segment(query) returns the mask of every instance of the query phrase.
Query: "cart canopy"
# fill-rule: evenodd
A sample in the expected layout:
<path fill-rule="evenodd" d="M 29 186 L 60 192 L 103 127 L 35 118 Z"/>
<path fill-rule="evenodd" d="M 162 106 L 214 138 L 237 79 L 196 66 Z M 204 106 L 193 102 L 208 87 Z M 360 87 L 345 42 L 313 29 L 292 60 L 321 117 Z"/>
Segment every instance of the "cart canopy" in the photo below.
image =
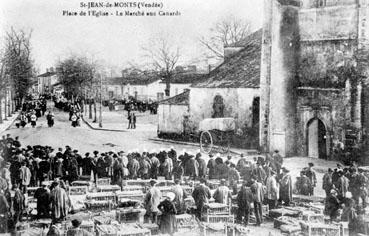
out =
<path fill-rule="evenodd" d="M 235 122 L 234 118 L 209 118 L 202 120 L 199 124 L 199 130 L 202 131 L 216 130 L 225 131 L 234 131 L 235 129 Z"/>

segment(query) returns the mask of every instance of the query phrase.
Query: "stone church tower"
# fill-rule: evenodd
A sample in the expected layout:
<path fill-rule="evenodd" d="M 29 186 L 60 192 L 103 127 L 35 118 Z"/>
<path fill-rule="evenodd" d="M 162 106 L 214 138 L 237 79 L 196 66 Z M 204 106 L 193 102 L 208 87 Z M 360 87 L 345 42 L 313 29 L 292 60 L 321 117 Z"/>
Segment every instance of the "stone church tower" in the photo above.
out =
<path fill-rule="evenodd" d="M 369 66 L 369 1 L 359 0 L 264 0 L 264 15 L 260 85 L 261 89 L 260 110 L 260 145 L 263 150 L 270 152 L 277 149 L 285 156 L 306 156 L 322 158 L 333 157 L 342 150 L 358 150 L 360 146 L 366 143 L 367 131 L 369 127 L 369 90 L 367 85 Z"/>

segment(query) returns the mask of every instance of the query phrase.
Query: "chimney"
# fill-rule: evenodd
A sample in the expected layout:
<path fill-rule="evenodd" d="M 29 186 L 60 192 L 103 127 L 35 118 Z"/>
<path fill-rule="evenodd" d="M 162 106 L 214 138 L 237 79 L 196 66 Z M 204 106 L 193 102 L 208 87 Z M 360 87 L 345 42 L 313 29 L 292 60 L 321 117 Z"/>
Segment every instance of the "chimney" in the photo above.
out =
<path fill-rule="evenodd" d="M 50 72 L 54 72 L 54 68 L 52 67 L 50 67 Z"/>
<path fill-rule="evenodd" d="M 49 72 L 49 68 L 46 68 L 46 72 Z"/>
<path fill-rule="evenodd" d="M 208 73 L 210 73 L 212 68 L 212 67 L 209 63 L 208 68 Z"/>

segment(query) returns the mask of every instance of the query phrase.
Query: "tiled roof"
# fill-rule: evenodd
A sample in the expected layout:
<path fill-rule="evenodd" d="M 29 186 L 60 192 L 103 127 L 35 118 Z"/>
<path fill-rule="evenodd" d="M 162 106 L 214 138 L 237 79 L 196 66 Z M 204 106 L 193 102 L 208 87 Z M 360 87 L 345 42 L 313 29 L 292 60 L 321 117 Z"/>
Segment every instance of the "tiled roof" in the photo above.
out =
<path fill-rule="evenodd" d="M 40 75 L 36 76 L 39 77 L 47 77 L 51 76 L 56 75 L 56 72 L 47 72 L 45 73 L 44 73 Z"/>
<path fill-rule="evenodd" d="M 235 43 L 229 45 L 228 47 L 246 47 L 247 45 L 254 44 L 259 44 L 261 43 L 262 33 L 262 29 L 260 29 L 249 35 L 245 38 Z"/>
<path fill-rule="evenodd" d="M 204 74 L 196 73 L 178 73 L 174 75 L 171 81 L 171 83 L 178 84 L 191 84 L 197 81 L 204 76 Z M 163 80 L 161 83 L 165 83 Z"/>
<path fill-rule="evenodd" d="M 186 91 L 182 93 L 177 95 L 161 101 L 160 100 L 159 104 L 174 105 L 189 105 L 189 91 Z"/>
<path fill-rule="evenodd" d="M 107 78 L 107 83 L 111 85 L 128 85 L 126 84 L 135 85 L 147 85 L 159 80 L 159 78 L 155 76 L 151 76 L 137 75 L 139 76 L 135 76 L 117 77 Z"/>
<path fill-rule="evenodd" d="M 261 53 L 261 44 L 262 36 L 261 31 L 257 31 L 251 35 L 247 38 L 251 41 L 242 41 L 243 49 L 228 58 L 219 66 L 208 74 L 206 75 L 197 82 L 193 83 L 191 87 L 200 88 L 259 88 L 260 84 L 260 75 Z"/>

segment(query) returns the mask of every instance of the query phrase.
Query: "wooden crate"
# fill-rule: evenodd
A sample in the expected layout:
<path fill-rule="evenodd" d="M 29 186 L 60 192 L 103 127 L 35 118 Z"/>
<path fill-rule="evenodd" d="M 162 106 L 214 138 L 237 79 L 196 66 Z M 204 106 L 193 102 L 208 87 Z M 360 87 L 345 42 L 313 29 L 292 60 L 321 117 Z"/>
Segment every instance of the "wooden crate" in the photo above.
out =
<path fill-rule="evenodd" d="M 90 186 L 90 182 L 88 181 L 76 180 L 78 181 L 73 181 L 71 184 L 71 186 L 85 186 L 89 187 Z"/>
<path fill-rule="evenodd" d="M 324 223 L 324 215 L 322 214 L 314 214 L 311 213 L 307 214 L 303 214 L 302 216 L 302 220 L 306 222 L 313 223 Z"/>
<path fill-rule="evenodd" d="M 88 200 L 103 201 L 110 201 L 115 202 L 116 200 L 116 195 L 112 192 L 98 192 L 96 193 L 88 193 L 86 196 L 86 197 Z"/>
<path fill-rule="evenodd" d="M 225 204 L 215 203 L 210 203 L 206 205 L 206 214 L 208 215 L 212 215 L 216 214 L 225 215 L 230 213 L 230 208 L 229 206 Z"/>
<path fill-rule="evenodd" d="M 122 191 L 139 191 L 143 192 L 145 188 L 144 186 L 140 185 L 126 185 L 128 186 L 124 186 L 122 189 Z"/>
<path fill-rule="evenodd" d="M 146 210 L 142 209 L 126 208 L 128 209 L 122 208 L 116 210 L 116 220 L 120 223 L 137 223 L 135 222 L 143 223 L 144 221 L 144 215 L 146 212 Z"/>
<path fill-rule="evenodd" d="M 87 186 L 70 186 L 68 192 L 69 190 L 69 195 L 86 195 L 88 193 L 88 189 Z"/>
<path fill-rule="evenodd" d="M 86 209 L 91 210 L 98 211 L 107 210 L 112 211 L 110 210 L 116 206 L 111 202 L 113 201 L 107 200 L 102 200 L 100 201 L 90 201 L 85 202 Z"/>
<path fill-rule="evenodd" d="M 175 215 L 176 222 L 177 228 L 193 228 L 197 226 L 197 222 L 195 217 L 194 215 L 186 214 L 182 214 L 178 215 Z"/>
<path fill-rule="evenodd" d="M 144 201 L 145 195 L 140 191 L 117 191 L 116 194 L 117 202 L 120 202 L 120 199 L 125 199 L 136 200 L 142 202 Z"/>
<path fill-rule="evenodd" d="M 121 191 L 121 187 L 117 185 L 101 185 L 97 186 L 97 191 L 100 192 L 114 192 L 112 193 L 119 191 Z"/>
<path fill-rule="evenodd" d="M 96 181 L 96 185 L 97 187 L 103 185 L 110 185 L 111 183 L 111 179 L 109 178 L 98 178 Z"/>
<path fill-rule="evenodd" d="M 307 223 L 300 223 L 303 235 L 306 236 L 323 236 L 321 235 L 328 236 L 340 236 L 341 234 L 340 230 L 340 226 L 331 224 L 311 223 L 305 224 Z"/>
<path fill-rule="evenodd" d="M 234 215 L 205 215 L 204 218 L 205 222 L 208 223 L 229 223 L 233 224 L 234 222 Z"/>

